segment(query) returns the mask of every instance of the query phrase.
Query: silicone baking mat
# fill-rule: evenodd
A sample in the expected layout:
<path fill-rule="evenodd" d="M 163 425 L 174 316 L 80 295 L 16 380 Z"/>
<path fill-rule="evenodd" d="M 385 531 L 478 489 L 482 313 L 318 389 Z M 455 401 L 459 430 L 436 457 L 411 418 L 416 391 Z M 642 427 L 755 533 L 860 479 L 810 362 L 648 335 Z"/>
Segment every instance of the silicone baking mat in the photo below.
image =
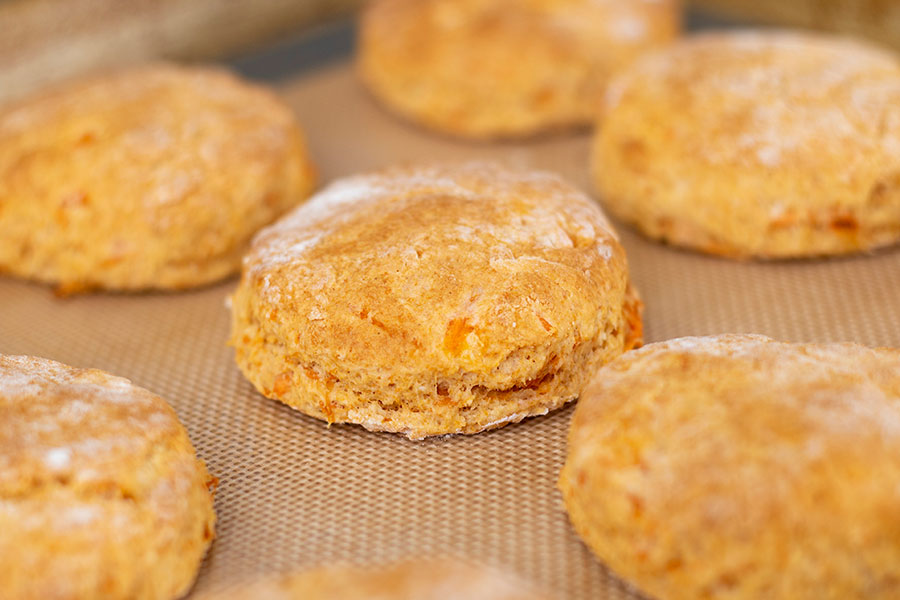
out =
<path fill-rule="evenodd" d="M 196 591 L 218 589 L 268 573 L 335 561 L 378 562 L 414 555 L 461 555 L 518 572 L 561 599 L 617 599 L 638 597 L 592 557 L 569 527 L 555 484 L 565 455 L 566 433 L 573 407 L 486 434 L 411 442 L 397 435 L 370 433 L 356 426 L 327 426 L 258 395 L 237 371 L 226 343 L 229 317 L 224 302 L 236 281 L 189 293 L 124 296 L 96 295 L 57 300 L 46 287 L 0 278 L 0 352 L 41 355 L 75 365 L 98 367 L 129 378 L 169 399 L 186 425 L 200 454 L 221 481 L 217 497 L 218 535 L 197 582 Z M 679 251 L 652 243 L 619 226 L 634 278 L 646 303 L 647 342 L 679 336 L 728 332 L 756 332 L 793 341 L 857 341 L 868 344 L 900 346 L 900 250 L 853 258 L 812 262 L 740 263 Z M 403 160 L 481 158 L 558 171 L 588 191 L 586 160 L 590 137 L 584 133 L 522 143 L 493 145 L 463 143 L 423 132 L 381 111 L 361 89 L 348 64 L 337 64 L 282 84 L 282 91 L 303 121 L 323 181 Z"/>

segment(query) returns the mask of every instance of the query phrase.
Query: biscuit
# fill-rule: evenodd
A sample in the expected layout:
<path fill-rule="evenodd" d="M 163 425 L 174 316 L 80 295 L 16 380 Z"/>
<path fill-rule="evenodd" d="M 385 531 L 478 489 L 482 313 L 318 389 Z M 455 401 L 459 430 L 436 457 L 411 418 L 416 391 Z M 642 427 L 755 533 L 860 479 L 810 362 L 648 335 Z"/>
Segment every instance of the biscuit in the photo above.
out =
<path fill-rule="evenodd" d="M 179 289 L 208 284 L 239 270 L 240 259 L 254 233 L 309 195 L 314 179 L 298 124 L 290 108 L 268 91 L 216 69 L 153 65 L 71 83 L 0 111 L 0 270 L 17 276 L 55 284 L 63 294 L 99 288 L 114 290 Z"/>
<path fill-rule="evenodd" d="M 203 463 L 197 459 L 187 435 L 172 409 L 162 399 L 122 379 L 97 370 L 77 369 L 41 358 L 0 355 L 0 583 L 1 597 L 18 600 L 79 599 L 163 600 L 180 597 L 190 588 L 212 536 L 215 517 L 210 487 L 214 484 Z"/>
<path fill-rule="evenodd" d="M 583 194 L 551 173 L 513 171 L 493 164 L 469 163 L 460 165 L 408 166 L 339 180 L 256 237 L 244 263 L 242 279 L 232 301 L 232 343 L 240 369 L 261 393 L 330 423 L 358 423 L 369 429 L 404 433 L 411 438 L 450 433 L 474 433 L 550 411 L 577 397 L 589 371 L 640 342 L 640 304 L 630 287 L 624 250 L 600 209 Z"/>
<path fill-rule="evenodd" d="M 682 600 L 702 598 L 819 600 L 825 598 L 884 600 L 900 597 L 900 422 L 900 350 L 870 349 L 854 344 L 787 344 L 760 336 L 728 335 L 702 338 L 686 338 L 645 346 L 600 369 L 578 401 L 569 436 L 569 454 L 559 482 L 574 529 L 610 568 L 658 600 Z"/>
<path fill-rule="evenodd" d="M 202 596 L 203 600 L 469 600 L 546 600 L 521 582 L 504 573 L 454 560 L 411 560 L 378 568 L 339 566 L 322 568 L 239 586 L 223 592 Z"/>
<path fill-rule="evenodd" d="M 700 35 L 639 59 L 611 82 L 593 146 L 592 167 L 597 190 L 609 210 L 650 237 L 705 252 L 739 258 L 783 258 L 850 253 L 892 244 L 900 238 L 900 63 L 895 56 L 860 42 L 810 33 L 749 31 Z"/>
<path fill-rule="evenodd" d="M 595 118 L 599 101 L 611 74 L 643 52 L 670 42 L 681 29 L 678 0 L 375 0 L 364 12 L 360 22 L 358 72 L 373 94 L 396 113 L 438 131 L 471 138 L 497 138 L 523 136 L 554 129 L 591 124 Z"/>

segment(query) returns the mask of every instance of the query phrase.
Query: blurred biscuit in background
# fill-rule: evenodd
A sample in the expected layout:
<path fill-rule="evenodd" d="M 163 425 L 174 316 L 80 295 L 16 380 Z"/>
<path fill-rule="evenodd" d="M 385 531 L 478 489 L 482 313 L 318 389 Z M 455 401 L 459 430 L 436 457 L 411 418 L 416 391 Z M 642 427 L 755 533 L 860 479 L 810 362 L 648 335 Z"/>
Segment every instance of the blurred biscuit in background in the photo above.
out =
<path fill-rule="evenodd" d="M 62 293 L 95 289 L 128 290 L 191 288 L 219 280 L 238 270 L 241 256 L 255 231 L 304 199 L 312 191 L 314 176 L 300 129 L 292 110 L 271 92 L 218 69 L 153 65 L 70 83 L 0 111 L 0 271 L 56 285 Z"/>
<path fill-rule="evenodd" d="M 594 123 L 598 103 L 611 74 L 645 51 L 669 43 L 680 31 L 680 7 L 677 0 L 375 0 L 365 8 L 361 18 L 357 64 L 359 73 L 373 94 L 394 112 L 430 128 L 461 137 L 494 138 L 525 136 L 549 130 Z"/>
<path fill-rule="evenodd" d="M 731 257 L 782 258 L 845 254 L 873 249 L 900 241 L 900 60 L 895 54 L 859 41 L 821 34 L 763 30 L 700 34 L 638 60 L 611 83 L 594 142 L 592 166 L 596 188 L 605 207 L 649 236 L 676 245 Z"/>

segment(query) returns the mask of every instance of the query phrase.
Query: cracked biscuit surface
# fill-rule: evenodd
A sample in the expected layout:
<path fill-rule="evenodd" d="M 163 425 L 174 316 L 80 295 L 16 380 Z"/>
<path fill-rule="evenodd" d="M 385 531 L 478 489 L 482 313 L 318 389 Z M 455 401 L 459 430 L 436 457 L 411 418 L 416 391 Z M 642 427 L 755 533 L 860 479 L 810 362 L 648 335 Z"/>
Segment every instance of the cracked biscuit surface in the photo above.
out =
<path fill-rule="evenodd" d="M 581 396 L 572 421 L 567 459 L 559 483 L 573 526 L 594 553 L 614 571 L 659 600 L 727 599 L 887 599 L 900 597 L 900 413 L 900 351 L 849 344 L 789 344 L 750 334 L 676 339 L 646 346 L 603 367 Z"/>
<path fill-rule="evenodd" d="M 715 254 L 741 258 L 783 258 L 852 253 L 896 243 L 900 238 L 900 60 L 896 55 L 861 42 L 821 34 L 775 31 L 744 31 L 698 35 L 639 59 L 611 82 L 594 141 L 592 164 L 597 191 L 607 209 L 654 239 Z"/>
<path fill-rule="evenodd" d="M 239 270 L 240 259 L 254 233 L 309 195 L 314 177 L 299 127 L 290 108 L 272 93 L 218 69 L 167 65 L 150 65 L 73 82 L 0 110 L 0 272 L 53 284 L 64 294 L 94 289 L 126 290 L 191 288 L 218 280 Z"/>
<path fill-rule="evenodd" d="M 625 254 L 606 218 L 590 199 L 553 174 L 516 171 L 491 164 L 469 163 L 460 165 L 400 167 L 339 180 L 256 237 L 245 262 L 241 282 L 232 300 L 232 341 L 240 369 L 261 393 L 323 420 L 361 424 L 367 429 L 400 432 L 412 438 L 451 433 L 474 433 L 555 409 L 576 397 L 592 369 L 641 342 L 640 303 L 629 284 Z"/>
<path fill-rule="evenodd" d="M 378 0 L 369 4 L 361 17 L 358 62 L 360 75 L 375 96 L 397 113 L 426 126 L 453 135 L 476 138 L 516 137 L 559 128 L 592 124 L 601 96 L 611 74 L 644 52 L 672 41 L 679 31 L 679 3 L 675 0 Z"/>
<path fill-rule="evenodd" d="M 90 599 L 167 600 L 182 596 L 190 588 L 212 536 L 215 518 L 210 488 L 214 483 L 202 462 L 197 459 L 187 435 L 172 409 L 162 399 L 124 380 L 93 369 L 78 369 L 40 358 L 0 355 L 0 586 L 2 598 L 21 600 L 83 600 Z"/>

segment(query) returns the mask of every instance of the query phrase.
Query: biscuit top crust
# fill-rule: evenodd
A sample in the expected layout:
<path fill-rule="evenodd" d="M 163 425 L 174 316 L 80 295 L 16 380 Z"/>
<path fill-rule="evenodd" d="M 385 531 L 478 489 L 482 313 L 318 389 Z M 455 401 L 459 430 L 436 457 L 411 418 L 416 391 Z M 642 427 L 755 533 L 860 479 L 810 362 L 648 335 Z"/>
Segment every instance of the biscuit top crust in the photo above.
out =
<path fill-rule="evenodd" d="M 255 312 L 273 323 L 277 337 L 305 363 L 314 362 L 332 373 L 349 363 L 365 368 L 420 372 L 424 365 L 440 373 L 492 370 L 518 349 L 541 348 L 551 339 L 591 340 L 612 316 L 621 313 L 627 278 L 624 252 L 599 206 L 557 176 L 543 172 L 516 172 L 493 164 L 471 163 L 453 166 L 409 166 L 339 180 L 258 236 L 245 260 L 242 286 L 254 291 Z"/>
<path fill-rule="evenodd" d="M 101 190 L 104 176 L 123 186 L 113 198 L 70 198 L 70 204 L 106 201 L 122 210 L 160 210 L 184 201 L 201 188 L 214 188 L 229 176 L 228 169 L 264 173 L 273 168 L 268 164 L 293 151 L 297 126 L 292 111 L 271 92 L 243 82 L 224 70 L 159 64 L 132 69 L 62 85 L 56 89 L 0 110 L 0 198 L 17 190 L 17 184 L 36 186 L 34 191 L 49 191 L 68 182 L 74 195 L 79 189 L 76 184 L 91 182 Z M 121 190 L 132 190 L 138 200 L 136 207 L 122 206 Z M 28 180 L 39 171 L 44 182 Z"/>
<path fill-rule="evenodd" d="M 647 406 L 657 402 L 662 412 L 676 405 L 696 405 L 698 410 L 691 420 L 693 427 L 722 426 L 715 437 L 728 438 L 735 447 L 759 445 L 762 430 L 773 442 L 781 433 L 819 438 L 834 450 L 853 452 L 841 446 L 852 439 L 887 442 L 900 447 L 900 351 L 886 348 L 871 349 L 857 344 L 798 344 L 779 342 L 761 335 L 724 335 L 704 337 L 685 337 L 649 345 L 622 356 L 597 373 L 586 389 L 573 422 L 573 437 L 601 422 L 611 423 L 609 414 L 619 409 L 631 412 L 625 400 Z M 817 455 L 825 448 L 818 446 L 806 448 Z M 772 420 L 764 430 L 753 426 Z"/>
<path fill-rule="evenodd" d="M 203 273 L 204 264 L 227 259 L 249 241 L 253 233 L 304 198 L 315 178 L 308 163 L 302 134 L 290 108 L 270 91 L 243 81 L 221 69 L 161 65 L 146 66 L 72 82 L 0 110 L 0 224 L 7 240 L 0 240 L 0 261 L 62 283 L 108 284 L 125 289 L 192 286 L 224 273 Z M 102 275 L 113 272 L 120 281 L 110 284 Z M 158 281 L 169 275 L 175 281 Z"/>
<path fill-rule="evenodd" d="M 858 179 L 866 185 L 892 169 L 900 169 L 900 61 L 896 55 L 858 41 L 810 33 L 749 31 L 741 32 L 701 34 L 642 57 L 611 83 L 606 93 L 604 123 L 610 123 L 621 136 L 640 123 L 642 143 L 650 145 L 653 160 L 682 157 L 712 165 L 785 171 L 798 170 L 842 173 L 850 186 Z"/>
<path fill-rule="evenodd" d="M 725 335 L 679 339 L 650 345 L 628 353 L 599 370 L 580 399 L 570 434 L 570 472 L 576 477 L 594 477 L 597 493 L 613 480 L 640 502 L 641 518 L 661 523 L 679 540 L 693 540 L 701 530 L 713 537 L 724 531 L 728 539 L 751 539 L 762 531 L 781 530 L 792 533 L 818 527 L 830 532 L 829 520 L 839 518 L 857 538 L 845 540 L 852 547 L 862 539 L 877 538 L 891 527 L 900 530 L 896 512 L 900 499 L 895 483 L 900 475 L 900 350 L 872 349 L 854 344 L 788 344 L 760 336 Z"/>
<path fill-rule="evenodd" d="M 79 528 L 102 531 L 108 518 L 133 518 L 109 509 L 110 503 L 131 499 L 135 506 L 147 501 L 156 506 L 158 519 L 167 519 L 166 509 L 177 515 L 183 510 L 179 500 L 185 489 L 199 481 L 205 485 L 206 471 L 195 457 L 185 431 L 171 408 L 163 400 L 123 379 L 92 369 L 77 369 L 41 358 L 0 355 L 0 503 L 14 501 L 0 512 L 0 518 L 8 516 L 4 510 L 16 508 L 16 500 L 23 502 L 19 516 L 61 531 Z"/>

